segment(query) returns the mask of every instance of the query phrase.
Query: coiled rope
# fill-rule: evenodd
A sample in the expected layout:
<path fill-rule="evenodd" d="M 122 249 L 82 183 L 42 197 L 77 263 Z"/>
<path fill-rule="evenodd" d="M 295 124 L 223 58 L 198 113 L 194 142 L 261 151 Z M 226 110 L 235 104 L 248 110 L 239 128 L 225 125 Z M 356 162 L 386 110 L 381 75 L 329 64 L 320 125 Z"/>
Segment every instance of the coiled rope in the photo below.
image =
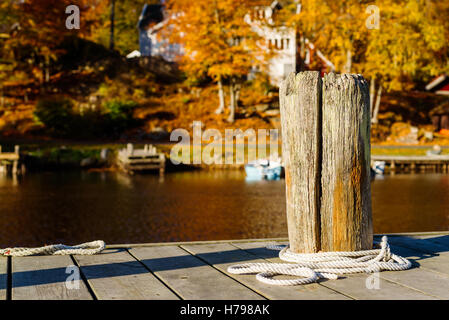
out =
<path fill-rule="evenodd" d="M 349 252 L 324 252 L 304 254 L 299 254 L 291 252 L 287 246 L 270 245 L 266 248 L 274 250 L 281 250 L 279 254 L 280 259 L 291 263 L 248 263 L 236 265 L 228 267 L 228 272 L 234 274 L 250 274 L 257 273 L 256 279 L 266 284 L 288 286 L 306 284 L 314 282 L 321 278 L 330 279 L 336 279 L 340 276 L 346 274 L 379 272 L 384 270 L 397 271 L 405 270 L 411 267 L 410 261 L 391 252 L 386 236 L 383 236 L 380 245 L 379 249 L 368 250 Z M 301 278 L 289 279 L 272 279 L 277 275 L 281 275 L 296 276 Z"/>
<path fill-rule="evenodd" d="M 105 242 L 101 240 L 95 240 L 97 241 L 88 242 L 73 246 L 69 246 L 61 244 L 57 244 L 34 248 L 19 247 L 13 248 L 0 249 L 0 255 L 7 256 L 19 257 L 35 255 L 93 255 L 99 253 L 105 249 Z"/>

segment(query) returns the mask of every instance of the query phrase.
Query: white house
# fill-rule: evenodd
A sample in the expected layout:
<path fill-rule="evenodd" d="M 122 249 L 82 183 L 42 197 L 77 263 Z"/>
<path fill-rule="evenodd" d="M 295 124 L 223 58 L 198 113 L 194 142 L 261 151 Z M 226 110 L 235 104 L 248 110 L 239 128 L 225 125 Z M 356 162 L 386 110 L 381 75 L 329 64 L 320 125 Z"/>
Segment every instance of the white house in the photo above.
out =
<path fill-rule="evenodd" d="M 267 1 L 268 5 L 254 8 L 254 10 L 245 17 L 245 21 L 251 25 L 254 31 L 265 39 L 265 44 L 271 49 L 275 50 L 276 54 L 268 63 L 268 73 L 273 84 L 277 85 L 291 72 L 297 71 L 298 45 L 295 29 L 284 26 L 275 26 L 274 21 L 276 11 L 282 8 L 281 1 L 274 1 Z M 164 16 L 163 5 L 145 5 L 140 16 L 138 25 L 140 44 L 140 51 L 142 56 L 160 56 L 169 61 L 174 61 L 176 57 L 185 54 L 182 45 L 171 43 L 162 37 L 158 36 L 158 32 L 163 28 L 169 27 L 167 17 Z M 334 68 L 333 64 L 325 58 L 320 51 L 315 49 L 312 43 L 305 39 L 306 49 L 306 55 L 305 64 L 308 65 L 310 61 L 310 57 L 312 50 L 332 71 Z M 295 1 L 297 8 L 296 13 L 300 14 L 301 6 L 298 0 Z M 257 66 L 255 66 L 253 72 L 257 72 Z"/>
<path fill-rule="evenodd" d="M 173 62 L 177 56 L 183 55 L 184 51 L 182 45 L 176 43 L 172 43 L 162 37 L 158 36 L 158 32 L 165 27 L 170 27 L 167 24 L 168 20 L 164 13 L 163 5 L 149 5 L 145 4 L 141 13 L 138 24 L 140 52 L 142 56 L 159 56 L 168 61 Z"/>
<path fill-rule="evenodd" d="M 257 7 L 249 14 L 245 17 L 245 21 L 252 26 L 252 29 L 260 36 L 264 38 L 267 49 L 275 51 L 275 56 L 268 61 L 268 72 L 271 82 L 277 85 L 290 73 L 296 71 L 297 51 L 297 42 L 295 30 L 284 26 L 275 26 L 275 12 L 283 7 L 280 2 L 275 0 L 269 5 L 261 7 Z"/>

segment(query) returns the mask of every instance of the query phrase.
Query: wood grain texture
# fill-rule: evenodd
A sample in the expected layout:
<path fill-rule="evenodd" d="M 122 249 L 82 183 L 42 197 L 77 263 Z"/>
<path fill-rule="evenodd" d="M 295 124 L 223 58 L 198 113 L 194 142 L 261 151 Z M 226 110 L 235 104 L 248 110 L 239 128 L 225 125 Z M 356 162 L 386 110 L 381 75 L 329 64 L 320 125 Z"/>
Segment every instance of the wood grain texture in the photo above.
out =
<path fill-rule="evenodd" d="M 168 285 L 175 292 L 184 299 L 200 299 L 223 300 L 233 299 L 238 300 L 260 300 L 265 298 L 251 290 L 229 277 L 177 246 L 164 246 L 162 247 L 144 247 L 131 249 L 130 252 L 142 262 Z"/>
<path fill-rule="evenodd" d="M 7 276 L 8 278 L 7 271 L 7 258 L 5 257 L 0 257 L 0 300 L 5 300 L 7 296 Z"/>
<path fill-rule="evenodd" d="M 321 109 L 320 104 L 322 83 L 319 72 L 309 71 L 296 74 L 290 74 L 280 87 L 280 109 L 281 117 L 283 158 L 285 169 L 286 191 L 286 207 L 288 227 L 288 232 L 291 250 L 298 253 L 311 253 L 320 251 L 319 186 L 320 175 Z"/>
<path fill-rule="evenodd" d="M 123 300 L 179 300 L 179 298 L 152 274 L 139 262 L 127 252 L 122 250 L 105 250 L 103 253 L 91 256 L 75 256 L 94 293 L 99 300 L 114 300 L 118 299 Z"/>
<path fill-rule="evenodd" d="M 66 285 L 66 281 L 69 276 L 73 274 L 73 269 L 66 270 L 68 266 L 75 268 L 74 264 L 70 256 L 32 256 L 28 257 L 13 257 L 12 262 L 12 300 L 91 300 L 92 297 L 82 279 L 78 280 L 79 288 L 70 288 Z"/>
<path fill-rule="evenodd" d="M 321 209 L 320 213 L 321 223 L 321 250 L 326 251 L 353 251 L 371 249 L 373 241 L 370 178 L 370 129 L 369 92 L 367 83 L 360 75 L 328 73 L 323 79 L 322 114 L 322 134 Z"/>

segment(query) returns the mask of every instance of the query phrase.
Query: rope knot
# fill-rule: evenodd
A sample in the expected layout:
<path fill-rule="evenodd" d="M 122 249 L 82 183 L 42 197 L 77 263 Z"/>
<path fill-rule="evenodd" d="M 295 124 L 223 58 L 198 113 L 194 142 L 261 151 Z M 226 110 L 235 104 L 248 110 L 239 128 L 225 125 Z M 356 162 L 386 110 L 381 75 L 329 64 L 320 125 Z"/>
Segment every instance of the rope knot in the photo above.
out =
<path fill-rule="evenodd" d="M 391 252 L 390 247 L 388 243 L 388 239 L 387 236 L 383 236 L 381 242 L 381 251 L 383 254 L 382 260 L 385 262 L 387 262 L 391 260 Z"/>

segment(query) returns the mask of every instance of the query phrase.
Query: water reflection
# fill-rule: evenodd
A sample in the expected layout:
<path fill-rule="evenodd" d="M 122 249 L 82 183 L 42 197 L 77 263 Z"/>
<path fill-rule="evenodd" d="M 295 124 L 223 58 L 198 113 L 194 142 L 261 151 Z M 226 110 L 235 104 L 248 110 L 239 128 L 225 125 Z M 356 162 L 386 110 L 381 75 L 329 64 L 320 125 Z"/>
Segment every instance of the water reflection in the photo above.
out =
<path fill-rule="evenodd" d="M 285 214 L 285 181 L 246 181 L 244 171 L 221 170 L 166 174 L 162 179 L 157 175 L 141 175 L 129 176 L 121 173 L 101 172 L 76 172 L 30 173 L 20 180 L 0 175 L 0 247 L 11 246 L 31 246 L 62 242 L 72 244 L 102 238 L 108 243 L 125 243 L 278 237 L 285 237 L 287 233 Z M 395 232 L 449 230 L 449 176 L 440 174 L 422 175 L 407 175 L 385 176 L 384 180 L 375 180 L 373 184 L 373 215 L 375 232 Z"/>

